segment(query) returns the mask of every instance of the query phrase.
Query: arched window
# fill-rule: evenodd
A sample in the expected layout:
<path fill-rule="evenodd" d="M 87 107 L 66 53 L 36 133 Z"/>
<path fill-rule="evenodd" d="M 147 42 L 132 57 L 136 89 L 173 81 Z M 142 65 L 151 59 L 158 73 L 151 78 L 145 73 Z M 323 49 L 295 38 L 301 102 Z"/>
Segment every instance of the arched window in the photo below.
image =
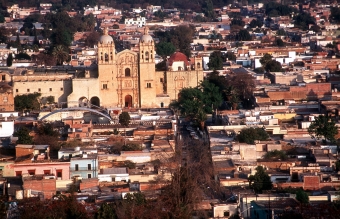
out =
<path fill-rule="evenodd" d="M 127 67 L 125 70 L 125 77 L 130 77 L 131 76 L 130 71 L 129 67 L 128 69 Z"/>
<path fill-rule="evenodd" d="M 149 59 L 149 52 L 145 52 L 145 60 L 148 61 Z"/>
<path fill-rule="evenodd" d="M 197 63 L 197 69 L 200 69 L 200 63 Z"/>
<path fill-rule="evenodd" d="M 111 51 L 110 55 L 111 53 L 111 62 L 113 60 L 113 56 Z"/>
<path fill-rule="evenodd" d="M 103 61 L 103 53 L 101 51 L 101 61 Z"/>
<path fill-rule="evenodd" d="M 153 58 L 153 53 L 151 49 L 150 55 L 151 61 Z"/>
<path fill-rule="evenodd" d="M 105 62 L 108 62 L 109 60 L 108 54 L 106 52 L 105 54 Z"/>

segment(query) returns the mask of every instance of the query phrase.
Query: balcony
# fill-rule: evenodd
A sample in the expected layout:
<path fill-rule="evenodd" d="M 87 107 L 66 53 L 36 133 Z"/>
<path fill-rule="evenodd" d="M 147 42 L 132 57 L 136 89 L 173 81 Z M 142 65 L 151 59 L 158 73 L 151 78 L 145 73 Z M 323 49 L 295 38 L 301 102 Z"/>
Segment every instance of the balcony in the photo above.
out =
<path fill-rule="evenodd" d="M 98 170 L 93 167 L 91 168 L 85 167 L 77 167 L 79 168 L 74 167 L 70 167 L 70 171 L 74 172 L 75 170 L 75 172 L 78 171 L 96 171 Z"/>

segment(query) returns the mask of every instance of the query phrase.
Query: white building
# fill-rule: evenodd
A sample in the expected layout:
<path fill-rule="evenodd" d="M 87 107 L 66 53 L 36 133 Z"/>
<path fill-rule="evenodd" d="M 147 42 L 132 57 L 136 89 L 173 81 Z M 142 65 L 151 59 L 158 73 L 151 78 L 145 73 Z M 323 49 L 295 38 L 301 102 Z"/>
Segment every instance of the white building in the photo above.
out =
<path fill-rule="evenodd" d="M 135 26 L 142 27 L 146 25 L 146 21 L 145 17 L 139 17 L 135 18 L 126 18 L 125 20 L 125 24 L 129 26 Z"/>

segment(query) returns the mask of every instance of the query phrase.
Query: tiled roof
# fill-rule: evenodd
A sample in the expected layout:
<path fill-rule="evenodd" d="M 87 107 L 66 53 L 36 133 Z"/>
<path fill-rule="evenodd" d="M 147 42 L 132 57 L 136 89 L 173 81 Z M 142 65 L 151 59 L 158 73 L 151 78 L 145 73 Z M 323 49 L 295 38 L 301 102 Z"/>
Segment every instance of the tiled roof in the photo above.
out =
<path fill-rule="evenodd" d="M 168 59 L 169 66 L 172 66 L 173 62 L 182 61 L 184 62 L 186 66 L 190 64 L 189 63 L 188 59 L 186 55 L 180 52 L 175 52 L 174 54 L 170 56 L 169 61 Z"/>

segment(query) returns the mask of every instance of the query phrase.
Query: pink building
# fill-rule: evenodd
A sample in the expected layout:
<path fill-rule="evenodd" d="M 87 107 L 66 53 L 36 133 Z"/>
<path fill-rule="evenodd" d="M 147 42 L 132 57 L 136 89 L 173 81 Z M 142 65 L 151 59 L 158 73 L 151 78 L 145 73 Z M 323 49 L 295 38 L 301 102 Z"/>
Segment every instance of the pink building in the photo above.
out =
<path fill-rule="evenodd" d="M 13 165 L 15 176 L 42 175 L 47 175 L 51 176 L 51 175 L 55 176 L 57 180 L 69 180 L 70 178 L 70 162 L 56 162 L 50 161 L 46 162 L 40 162 L 37 161 L 33 162 L 17 162 L 13 164 Z"/>

